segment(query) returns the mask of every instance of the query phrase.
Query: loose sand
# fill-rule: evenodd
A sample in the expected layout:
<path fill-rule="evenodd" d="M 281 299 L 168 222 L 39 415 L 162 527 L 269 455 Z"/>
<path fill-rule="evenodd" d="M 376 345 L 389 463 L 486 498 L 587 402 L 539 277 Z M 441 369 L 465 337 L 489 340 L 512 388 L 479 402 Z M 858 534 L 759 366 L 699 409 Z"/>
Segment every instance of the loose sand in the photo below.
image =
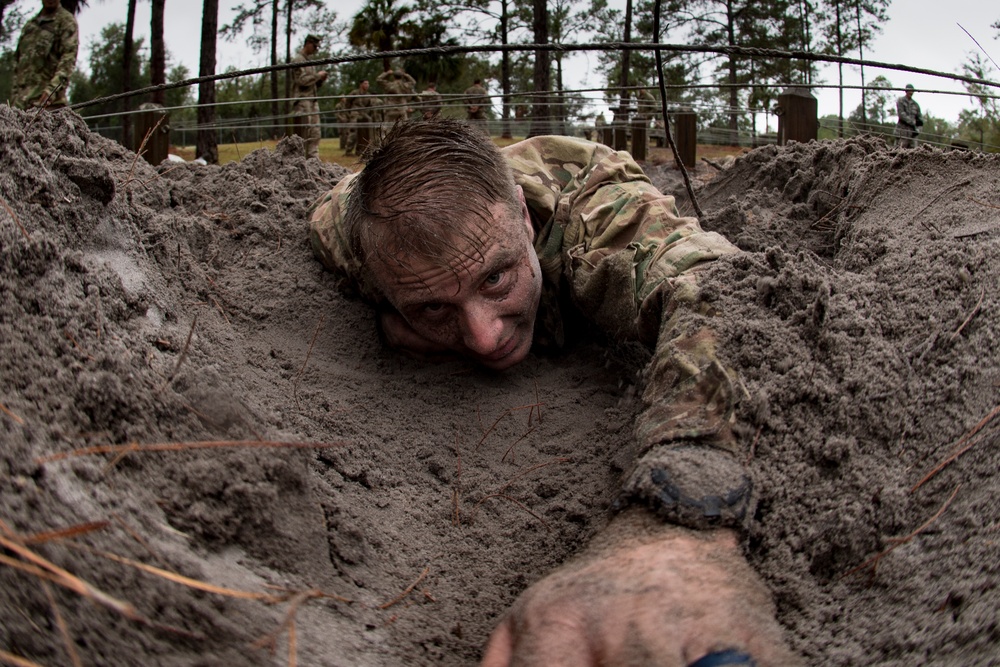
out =
<path fill-rule="evenodd" d="M 492 626 L 519 592 L 570 556 L 605 521 L 623 469 L 629 466 L 638 374 L 648 355 L 638 346 L 583 343 L 557 357 L 539 356 L 500 376 L 458 362 L 429 367 L 381 348 L 368 306 L 344 293 L 312 257 L 305 234 L 309 205 L 347 172 L 303 158 L 295 138 L 226 166 L 151 166 L 116 144 L 91 133 L 71 112 L 34 116 L 0 106 L 0 404 L 0 535 L 7 546 L 0 564 L 0 649 L 43 665 L 69 665 L 66 636 L 86 665 L 288 665 L 290 618 L 300 666 L 474 665 Z M 997 477 L 1000 382 L 1000 158 L 966 153 L 888 149 L 878 138 L 755 149 L 716 176 L 706 164 L 696 170 L 705 227 L 723 232 L 747 252 L 719 261 L 706 275 L 703 296 L 717 304 L 723 354 L 742 376 L 741 441 L 761 498 L 745 551 L 773 592 L 789 642 L 814 665 L 1000 665 L 1000 482 Z M 94 446 L 246 441 L 243 446 L 85 455 L 42 463 L 39 458 Z M 24 569 L 26 548 L 102 592 L 83 596 Z M 108 553 L 224 588 L 275 598 L 268 601 L 204 591 L 108 557 Z M 649 170 L 660 187 L 681 193 L 676 171 L 662 165 Z M 914 485 L 964 443 L 969 449 L 919 488 Z M 261 443 L 320 443 L 314 450 L 255 445 Z"/>

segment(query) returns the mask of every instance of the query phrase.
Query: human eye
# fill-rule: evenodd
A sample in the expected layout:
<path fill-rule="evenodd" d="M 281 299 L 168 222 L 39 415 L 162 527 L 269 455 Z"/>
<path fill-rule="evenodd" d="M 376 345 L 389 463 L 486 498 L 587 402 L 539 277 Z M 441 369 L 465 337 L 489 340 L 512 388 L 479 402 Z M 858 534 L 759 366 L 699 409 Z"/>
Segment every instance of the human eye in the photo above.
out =
<path fill-rule="evenodd" d="M 486 288 L 492 288 L 502 284 L 506 273 L 506 271 L 496 271 L 487 276 L 483 283 Z"/>

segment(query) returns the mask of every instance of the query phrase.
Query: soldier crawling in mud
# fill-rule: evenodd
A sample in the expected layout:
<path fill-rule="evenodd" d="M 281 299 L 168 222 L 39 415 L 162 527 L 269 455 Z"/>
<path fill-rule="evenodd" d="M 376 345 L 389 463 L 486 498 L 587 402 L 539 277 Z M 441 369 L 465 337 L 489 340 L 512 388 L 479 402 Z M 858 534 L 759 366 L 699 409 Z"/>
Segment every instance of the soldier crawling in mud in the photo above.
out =
<path fill-rule="evenodd" d="M 67 103 L 66 91 L 69 80 L 75 68 L 78 49 L 78 25 L 73 15 L 61 6 L 59 0 L 42 0 L 42 10 L 26 23 L 21 33 L 14 55 L 13 106 L 23 109 L 34 107 L 52 109 L 64 107 Z"/>
<path fill-rule="evenodd" d="M 367 158 L 364 170 L 346 177 L 322 199 L 311 219 L 311 240 L 316 254 L 329 269 L 345 274 L 374 305 L 387 344 L 422 357 L 461 356 L 500 372 L 526 359 L 534 346 L 562 346 L 568 307 L 614 338 L 643 341 L 656 351 L 645 373 L 644 408 L 636 429 L 641 455 L 624 483 L 616 515 L 583 554 L 525 591 L 494 632 L 483 658 L 483 665 L 774 665 L 799 664 L 783 643 L 768 593 L 741 553 L 739 533 L 752 514 L 750 481 L 737 457 L 733 430 L 736 383 L 717 354 L 711 306 L 700 298 L 696 277 L 713 259 L 738 250 L 719 234 L 703 231 L 696 219 L 679 217 L 673 198 L 657 191 L 629 155 L 592 142 L 566 137 L 536 137 L 499 150 L 485 135 L 459 121 L 435 120 L 398 124 Z"/>

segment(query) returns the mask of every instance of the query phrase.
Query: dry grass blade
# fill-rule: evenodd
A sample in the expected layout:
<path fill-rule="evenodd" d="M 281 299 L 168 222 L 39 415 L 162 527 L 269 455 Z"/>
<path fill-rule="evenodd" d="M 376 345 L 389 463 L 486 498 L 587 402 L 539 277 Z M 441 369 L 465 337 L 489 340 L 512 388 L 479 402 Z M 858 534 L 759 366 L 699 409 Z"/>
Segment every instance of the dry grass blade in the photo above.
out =
<path fill-rule="evenodd" d="M 192 318 L 192 323 L 187 336 L 185 344 L 178 358 L 176 365 L 171 373 L 160 388 L 155 392 L 158 394 L 168 387 L 175 377 L 187 355 L 191 342 L 197 321 L 197 314 Z"/>
<path fill-rule="evenodd" d="M 417 578 L 414 582 L 409 585 L 402 593 L 395 598 L 379 606 L 379 609 L 387 609 L 402 601 L 404 599 L 410 594 L 429 573 L 429 564 Z"/>
<path fill-rule="evenodd" d="M 47 531 L 20 537 L 20 542 L 25 545 L 30 545 L 44 543 L 52 541 L 76 537 L 82 535 L 102 529 L 109 525 L 109 521 L 97 521 L 78 524 L 67 528 L 51 531 Z"/>
<path fill-rule="evenodd" d="M 25 560 L 33 564 L 51 576 L 47 577 L 56 583 L 73 591 L 132 620 L 144 620 L 131 604 L 113 597 L 54 564 L 11 539 L 0 536 L 0 545 L 12 551 Z"/>
<path fill-rule="evenodd" d="M 71 342 L 77 350 L 79 352 L 86 358 L 91 361 L 94 361 L 95 358 L 85 350 L 81 346 L 72 334 L 68 329 L 63 330 L 66 336 Z"/>
<path fill-rule="evenodd" d="M 136 164 L 140 156 L 145 153 L 145 148 L 152 134 L 157 131 L 166 118 L 164 114 L 159 119 L 155 125 L 147 130 L 140 144 L 139 148 L 134 155 L 130 169 L 125 181 L 121 187 L 127 187 L 134 179 L 134 172 Z"/>
<path fill-rule="evenodd" d="M 501 493 L 509 487 L 514 481 L 536 470 L 552 465 L 569 462 L 570 458 L 560 457 L 549 461 L 535 465 L 521 471 L 510 478 L 496 493 Z"/>
<path fill-rule="evenodd" d="M 68 627 L 61 613 L 57 604 L 50 585 L 46 581 L 42 581 L 42 586 L 47 598 L 55 620 L 56 624 L 59 629 L 66 651 L 74 667 L 82 667 L 82 662 L 77 651 L 70 635 Z"/>
<path fill-rule="evenodd" d="M 299 382 L 304 372 L 312 353 L 314 346 L 325 320 L 325 316 L 321 316 L 317 324 L 304 360 L 302 366 L 297 374 L 293 383 L 293 398 L 297 407 L 298 405 L 297 391 Z"/>
<path fill-rule="evenodd" d="M 164 443 L 141 445 L 134 443 L 126 445 L 107 445 L 87 447 L 48 455 L 36 458 L 35 463 L 40 464 L 77 457 L 104 454 L 115 454 L 135 452 L 139 453 L 173 451 L 225 448 L 276 448 L 299 449 L 317 449 L 344 446 L 344 442 L 327 443 L 305 442 L 301 443 L 278 441 L 254 440 L 245 441 L 207 441 Z"/>
<path fill-rule="evenodd" d="M 42 667 L 42 666 L 34 662 L 14 655 L 0 649 L 0 662 L 17 667 Z"/>
<path fill-rule="evenodd" d="M 494 430 L 502 419 L 510 415 L 513 412 L 510 410 L 506 410 L 498 416 L 491 426 L 485 431 L 479 441 L 474 448 L 474 452 L 478 451 L 479 448 L 492 431 Z"/>
<path fill-rule="evenodd" d="M 7 415 L 19 425 L 24 425 L 24 420 L 20 417 L 8 409 L 4 404 L 0 403 L 0 411 Z"/>
<path fill-rule="evenodd" d="M 175 583 L 194 589 L 238 599 L 258 600 L 267 603 L 278 603 L 285 600 L 288 596 L 279 596 L 266 593 L 226 588 L 186 576 L 111 553 L 79 546 L 78 548 L 91 552 L 118 563 L 124 564 Z"/>
<path fill-rule="evenodd" d="M 0 198 L 0 203 L 13 220 L 26 240 L 30 241 L 30 237 L 27 231 L 6 201 Z"/>
<path fill-rule="evenodd" d="M 531 434 L 535 429 L 535 427 L 532 427 L 511 444 L 502 457 L 501 462 L 505 461 L 508 455 L 510 455 L 512 463 L 514 459 L 513 453 L 516 446 L 519 443 Z"/>
<path fill-rule="evenodd" d="M 893 538 L 889 538 L 891 546 L 848 571 L 841 576 L 844 578 L 870 567 L 872 576 L 874 576 L 879 561 L 897 548 L 907 543 L 925 530 L 937 520 L 946 510 L 950 505 L 956 496 L 962 485 L 958 484 L 948 499 L 936 513 L 919 527 L 908 535 L 903 537 Z"/>
<path fill-rule="evenodd" d="M 283 631 L 287 631 L 289 635 L 289 666 L 297 663 L 297 641 L 295 620 L 298 609 L 306 602 L 311 599 L 328 598 L 348 603 L 353 601 L 315 589 L 303 591 L 296 592 L 289 598 L 285 596 L 289 603 L 284 619 L 276 631 L 260 638 L 251 644 L 255 648 L 266 649 L 273 654 L 276 650 L 278 639 Z"/>
<path fill-rule="evenodd" d="M 973 309 L 962 323 L 950 337 L 948 341 L 953 341 L 971 321 L 980 310 L 985 294 L 985 285 L 981 290 L 981 294 L 974 308 Z"/>
<path fill-rule="evenodd" d="M 476 511 L 481 504 L 490 499 L 495 498 L 506 500 L 516 505 L 538 521 L 545 527 L 547 531 L 551 532 L 551 528 L 545 520 L 519 501 L 505 494 L 499 493 L 494 493 L 483 498 L 476 504 Z M 473 516 L 475 513 L 474 509 Z"/>
<path fill-rule="evenodd" d="M 984 438 L 974 439 L 974 436 L 993 420 L 1000 412 L 1000 404 L 991 411 L 955 444 L 956 450 L 948 457 L 929 472 L 909 490 L 913 493 L 932 478 L 939 472 L 956 460 Z"/>

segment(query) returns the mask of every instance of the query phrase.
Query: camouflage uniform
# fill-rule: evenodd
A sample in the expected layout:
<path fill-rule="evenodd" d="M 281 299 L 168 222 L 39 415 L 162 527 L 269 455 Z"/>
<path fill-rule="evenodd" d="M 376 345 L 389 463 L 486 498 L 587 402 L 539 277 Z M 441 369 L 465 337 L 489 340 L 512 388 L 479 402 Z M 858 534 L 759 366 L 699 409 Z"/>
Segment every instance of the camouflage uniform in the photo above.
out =
<path fill-rule="evenodd" d="M 427 120 L 436 117 L 440 114 L 443 103 L 443 96 L 435 89 L 429 87 L 419 94 L 419 104 L 422 114 L 423 119 Z"/>
<path fill-rule="evenodd" d="M 595 135 L 594 140 L 597 142 L 604 143 L 604 130 L 607 125 L 607 123 L 603 113 L 599 113 L 595 120 Z"/>
<path fill-rule="evenodd" d="M 564 341 L 564 316 L 567 304 L 615 339 L 641 341 L 655 348 L 654 358 L 645 371 L 644 410 L 637 424 L 640 459 L 624 486 L 623 499 L 649 503 L 674 522 L 696 527 L 742 524 L 750 501 L 749 480 L 733 455 L 736 450 L 732 429 L 737 382 L 716 356 L 716 337 L 709 325 L 713 312 L 700 298 L 695 276 L 715 259 L 738 249 L 717 233 L 703 231 L 695 218 L 679 217 L 673 197 L 659 193 L 627 152 L 616 152 L 603 145 L 566 137 L 536 137 L 502 149 L 523 191 L 536 233 L 535 248 L 544 278 L 534 342 L 560 346 Z M 320 201 L 309 226 L 314 253 L 328 268 L 347 276 L 365 297 L 378 303 L 384 297 L 362 278 L 361 267 L 341 230 L 341 211 L 346 208 L 348 185 L 354 175 L 345 178 Z M 687 464 L 676 467 L 681 459 L 718 476 L 706 481 Z"/>
<path fill-rule="evenodd" d="M 305 152 L 306 158 L 318 157 L 318 148 L 321 137 L 319 106 L 317 98 L 318 88 L 323 80 L 321 73 L 315 66 L 305 66 L 293 70 L 293 89 L 292 93 L 295 100 L 293 107 L 293 113 L 295 117 L 296 133 L 305 140 Z M 303 50 L 299 50 L 293 58 L 291 63 L 300 63 L 305 62 L 309 59 Z"/>
<path fill-rule="evenodd" d="M 918 120 L 922 122 L 920 105 L 914 100 L 904 95 L 898 98 L 896 105 L 897 109 L 898 121 L 895 130 L 896 146 L 904 148 L 911 148 L 916 147 L 916 143 Z"/>
<path fill-rule="evenodd" d="M 15 52 L 15 68 L 12 94 L 14 106 L 24 109 L 33 106 L 44 106 L 50 108 L 57 108 L 67 105 L 66 93 L 70 77 L 75 68 L 78 48 L 78 25 L 72 14 L 60 6 L 53 15 L 38 14 L 26 23 L 21 33 Z"/>
<path fill-rule="evenodd" d="M 411 102 L 416 82 L 414 78 L 402 70 L 389 71 L 380 74 L 376 80 L 388 95 L 387 107 L 384 111 L 384 122 L 389 126 L 397 121 L 407 119 L 409 114 L 413 110 L 408 106 Z"/>
<path fill-rule="evenodd" d="M 481 84 L 474 84 L 465 90 L 464 94 L 466 98 L 467 120 L 477 123 L 485 124 L 486 118 L 486 110 L 492 105 L 486 89 Z"/>
<path fill-rule="evenodd" d="M 647 121 L 654 118 L 657 114 L 658 106 L 656 99 L 649 90 L 642 89 L 637 96 L 637 119 L 643 120 Z"/>
<path fill-rule="evenodd" d="M 358 149 L 358 126 L 370 126 L 374 119 L 374 109 L 381 104 L 381 100 L 369 92 L 363 90 L 359 87 L 351 92 L 346 99 L 345 108 L 348 112 L 351 127 L 347 138 L 346 155 L 350 155 L 363 149 Z"/>
<path fill-rule="evenodd" d="M 350 116 L 346 109 L 346 98 L 340 98 L 335 106 L 335 115 L 338 125 L 339 146 L 342 150 L 346 148 L 347 142 L 347 126 Z"/>

